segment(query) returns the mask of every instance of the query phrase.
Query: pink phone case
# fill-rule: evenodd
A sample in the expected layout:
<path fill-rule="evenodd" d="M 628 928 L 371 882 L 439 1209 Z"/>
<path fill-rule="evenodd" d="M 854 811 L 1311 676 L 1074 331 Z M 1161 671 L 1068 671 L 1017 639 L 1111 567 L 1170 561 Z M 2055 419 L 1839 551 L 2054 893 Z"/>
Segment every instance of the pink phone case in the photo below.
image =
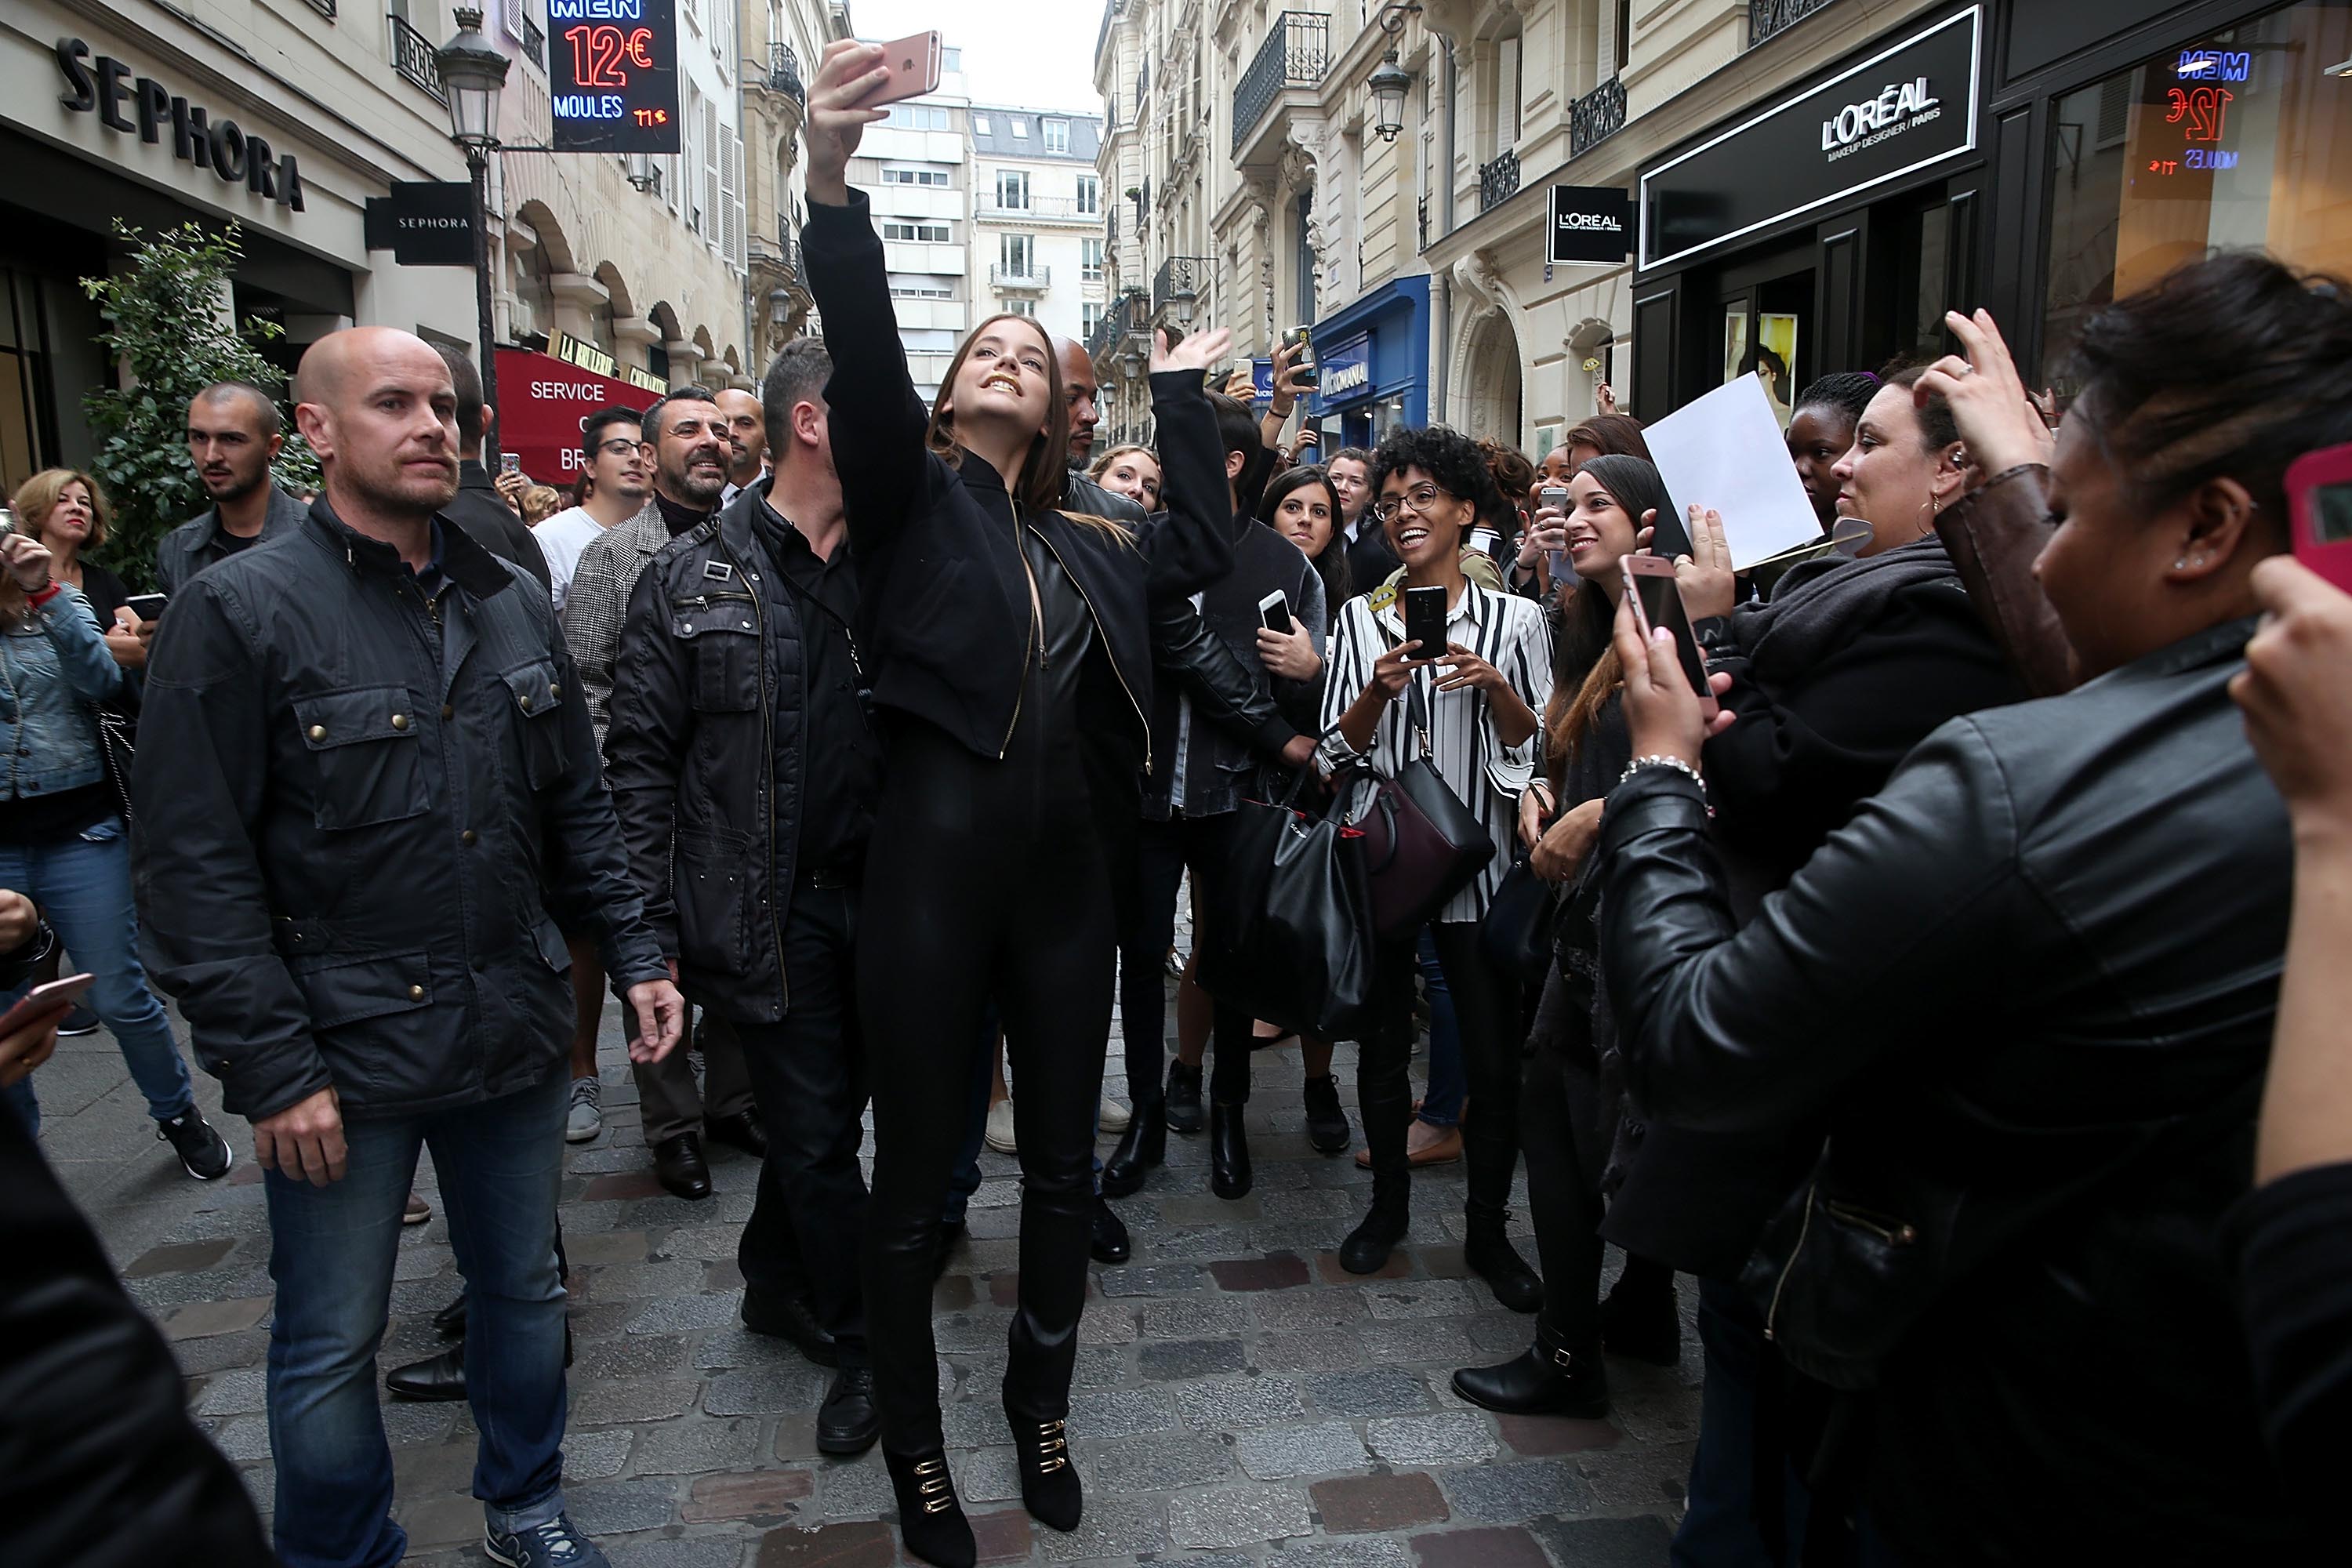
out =
<path fill-rule="evenodd" d="M 2303 564 L 2340 589 L 2352 593 L 2352 443 L 2304 454 L 2289 466 L 2284 480 L 2289 501 L 2294 554 Z"/>

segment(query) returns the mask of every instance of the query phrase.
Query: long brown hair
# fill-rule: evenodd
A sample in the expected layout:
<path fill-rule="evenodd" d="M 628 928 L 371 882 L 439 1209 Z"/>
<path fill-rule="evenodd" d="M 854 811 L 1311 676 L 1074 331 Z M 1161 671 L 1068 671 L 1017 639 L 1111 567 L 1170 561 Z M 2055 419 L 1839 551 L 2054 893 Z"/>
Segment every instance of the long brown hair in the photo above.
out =
<path fill-rule="evenodd" d="M 1569 762 L 1580 753 L 1612 697 L 1622 684 L 1623 671 L 1613 645 L 1614 605 L 1598 583 L 1581 580 L 1564 611 L 1557 641 L 1554 689 L 1544 718 L 1546 763 L 1557 793 Z M 1673 502 L 1654 464 L 1630 455 L 1606 454 L 1590 459 L 1580 470 L 1608 493 L 1639 527 L 1645 510 L 1655 510 L 1660 517 L 1673 516 Z"/>
<path fill-rule="evenodd" d="M 976 325 L 958 348 L 942 378 L 926 431 L 927 447 L 953 468 L 960 468 L 964 449 L 957 441 L 950 402 L 955 384 L 981 336 L 999 322 L 1016 321 L 1034 331 L 1044 347 L 1050 412 L 1045 428 L 1032 440 L 1018 475 L 1008 477 L 1008 491 L 1033 512 L 1059 511 L 1074 522 L 1089 527 L 1118 542 L 1133 544 L 1131 534 L 1110 519 L 1066 510 L 1063 506 L 1069 434 L 1069 413 L 1058 355 L 1051 334 L 1032 316 L 1000 311 Z"/>

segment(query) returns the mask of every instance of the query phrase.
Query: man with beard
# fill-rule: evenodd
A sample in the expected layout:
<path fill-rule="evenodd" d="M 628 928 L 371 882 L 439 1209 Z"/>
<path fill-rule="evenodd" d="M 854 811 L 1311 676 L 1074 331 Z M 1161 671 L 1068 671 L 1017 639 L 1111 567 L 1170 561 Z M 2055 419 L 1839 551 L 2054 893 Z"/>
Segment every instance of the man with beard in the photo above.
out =
<path fill-rule="evenodd" d="M 555 1241 L 572 1009 L 559 922 L 590 927 L 635 1018 L 632 1049 L 650 1061 L 677 1046 L 684 1009 L 623 861 L 612 805 L 592 761 L 589 717 L 543 592 L 441 515 L 457 490 L 457 396 L 443 362 L 421 338 L 367 326 L 330 333 L 304 353 L 298 418 L 326 477 L 323 495 L 282 542 L 199 574 L 165 615 L 148 672 L 133 821 L 142 925 L 203 1064 L 224 1081 L 224 1107 L 250 1120 L 271 1230 L 275 1298 L 267 1394 L 276 1477 L 275 1547 L 289 1568 L 398 1563 L 406 1539 L 390 1516 L 395 1477 L 373 1379 L 399 1253 L 399 1220 L 422 1147 L 430 1147 L 473 1306 L 467 1323 L 486 1552 L 499 1563 L 594 1566 L 605 1560 L 570 1526 L 562 1488 L 565 1329 Z"/>
<path fill-rule="evenodd" d="M 724 487 L 731 446 L 723 412 L 710 390 L 691 385 L 676 388 L 645 412 L 641 427 L 653 479 L 653 496 L 634 519 L 607 530 L 581 551 L 567 595 L 562 626 L 585 693 L 601 755 L 628 598 L 659 548 L 716 514 Z M 700 1042 L 708 1081 L 698 1089 L 687 1052 L 649 1068 L 632 1061 L 641 1101 L 644 1139 L 655 1156 L 656 1174 L 667 1191 L 692 1201 L 711 1194 L 704 1134 L 763 1159 L 767 1145 L 739 1042 L 724 1020 L 706 1013 Z"/>
<path fill-rule="evenodd" d="M 284 444 L 279 411 L 268 394 L 247 384 L 226 382 L 206 386 L 189 402 L 185 439 L 197 479 L 213 504 L 206 510 L 172 531 L 158 543 L 156 567 L 159 587 L 169 595 L 205 567 L 258 542 L 298 527 L 306 511 L 300 500 L 274 484 L 269 467 Z"/>
<path fill-rule="evenodd" d="M 727 479 L 719 505 L 722 509 L 732 504 L 738 495 L 758 482 L 766 471 L 768 446 L 761 398 L 736 387 L 719 390 L 715 400 L 721 414 L 729 449 L 726 455 Z"/>

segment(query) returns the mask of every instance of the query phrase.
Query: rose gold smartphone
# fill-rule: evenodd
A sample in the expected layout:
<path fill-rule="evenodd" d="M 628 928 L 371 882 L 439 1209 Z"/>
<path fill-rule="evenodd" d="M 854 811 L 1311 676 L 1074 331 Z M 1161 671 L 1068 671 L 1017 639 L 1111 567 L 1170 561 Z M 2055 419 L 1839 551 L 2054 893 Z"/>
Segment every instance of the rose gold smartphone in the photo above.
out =
<path fill-rule="evenodd" d="M 1653 555 L 1633 555 L 1622 558 L 1622 565 L 1637 619 L 1646 640 L 1654 627 L 1664 626 L 1673 633 L 1685 677 L 1699 699 L 1703 718 L 1711 721 L 1719 710 L 1708 682 L 1705 662 L 1696 640 L 1671 561 Z"/>
<path fill-rule="evenodd" d="M 857 107 L 869 109 L 937 91 L 940 84 L 943 52 L 940 32 L 932 29 L 882 45 L 889 79 L 860 100 Z"/>
<path fill-rule="evenodd" d="M 0 1037 L 51 1017 L 62 1018 L 63 1015 L 82 999 L 94 984 L 94 975 L 87 973 L 70 975 L 33 987 L 0 1017 Z"/>

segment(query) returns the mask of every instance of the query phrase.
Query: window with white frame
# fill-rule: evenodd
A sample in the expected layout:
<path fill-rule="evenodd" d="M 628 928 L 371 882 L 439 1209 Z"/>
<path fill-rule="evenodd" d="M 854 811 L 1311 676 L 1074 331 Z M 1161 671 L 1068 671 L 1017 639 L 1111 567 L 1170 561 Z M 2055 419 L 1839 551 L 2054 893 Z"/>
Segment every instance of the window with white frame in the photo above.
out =
<path fill-rule="evenodd" d="M 1101 212 L 1100 182 L 1098 175 L 1082 174 L 1077 177 L 1076 209 L 1081 215 L 1096 215 Z"/>
<path fill-rule="evenodd" d="M 1070 125 L 1067 121 L 1049 119 L 1041 122 L 1044 148 L 1048 153 L 1066 153 L 1069 151 Z"/>
<path fill-rule="evenodd" d="M 1036 314 L 1036 303 L 1034 300 L 1016 298 L 1001 300 L 1002 312 L 1034 319 Z"/>
<path fill-rule="evenodd" d="M 1100 325 L 1106 310 L 1105 304 L 1087 300 L 1081 305 L 1081 338 L 1090 340 Z"/>
<path fill-rule="evenodd" d="M 946 170 L 895 168 L 885 167 L 881 172 L 881 180 L 883 184 L 945 188 L 950 184 L 950 175 Z"/>
<path fill-rule="evenodd" d="M 1082 240 L 1082 280 L 1087 282 L 1101 282 L 1104 278 L 1105 242 L 1102 238 L 1087 237 Z"/>
<path fill-rule="evenodd" d="M 1027 120 L 1022 117 L 1015 116 L 1010 118 L 1011 134 L 1017 139 L 1026 140 L 1029 134 Z"/>
<path fill-rule="evenodd" d="M 984 136 L 992 134 L 990 118 L 984 114 L 975 113 L 972 118 L 972 129 L 976 134 Z"/>
<path fill-rule="evenodd" d="M 1034 275 L 1034 237 L 1027 234 L 1004 234 L 1000 236 L 1000 254 L 1001 270 L 1006 277 L 1025 278 Z"/>
<path fill-rule="evenodd" d="M 882 237 L 887 240 L 944 244 L 951 242 L 950 226 L 945 223 L 901 221 L 885 221 L 882 226 Z"/>
<path fill-rule="evenodd" d="M 998 170 L 995 178 L 995 206 L 1010 210 L 1026 210 L 1030 205 L 1030 186 L 1028 172 L 1016 170 Z"/>

